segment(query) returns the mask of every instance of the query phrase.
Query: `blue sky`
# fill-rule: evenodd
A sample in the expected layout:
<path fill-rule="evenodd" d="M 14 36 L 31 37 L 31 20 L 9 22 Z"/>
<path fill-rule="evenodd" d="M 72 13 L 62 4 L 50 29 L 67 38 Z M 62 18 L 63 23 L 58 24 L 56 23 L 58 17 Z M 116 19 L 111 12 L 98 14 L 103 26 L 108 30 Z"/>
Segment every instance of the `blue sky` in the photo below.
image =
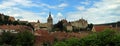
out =
<path fill-rule="evenodd" d="M 52 14 L 53 20 L 54 18 L 54 23 L 57 23 L 59 20 L 67 18 L 66 19 L 69 21 L 73 21 L 78 20 L 82 18 L 83 18 L 88 21 L 88 23 L 98 24 L 103 23 L 115 22 L 120 21 L 120 0 L 0 0 L 0 13 L 4 13 L 3 14 L 15 17 L 17 19 L 33 22 L 33 21 L 36 22 L 38 20 L 40 20 L 40 22 L 44 22 L 43 23 L 47 21 L 47 18 L 50 11 Z"/>

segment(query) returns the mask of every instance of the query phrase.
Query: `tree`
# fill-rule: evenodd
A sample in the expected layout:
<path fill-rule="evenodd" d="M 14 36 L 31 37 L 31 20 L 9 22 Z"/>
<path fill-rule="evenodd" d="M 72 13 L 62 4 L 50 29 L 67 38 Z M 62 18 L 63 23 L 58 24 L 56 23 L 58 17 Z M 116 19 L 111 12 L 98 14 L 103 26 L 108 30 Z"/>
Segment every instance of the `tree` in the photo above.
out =
<path fill-rule="evenodd" d="M 78 46 L 79 42 L 79 39 L 75 38 L 71 38 L 64 41 L 61 41 L 54 44 L 53 46 Z"/>
<path fill-rule="evenodd" d="M 80 39 L 76 39 L 72 38 L 74 39 L 70 39 L 63 41 L 59 41 L 54 44 L 54 46 L 58 46 L 56 45 L 60 46 L 59 45 L 63 46 L 61 45 L 65 46 L 63 45 L 70 46 L 120 46 L 120 32 L 117 31 L 116 33 L 114 30 L 107 29 L 104 31 L 91 34 L 90 35 Z"/>
<path fill-rule="evenodd" d="M 33 46 L 34 45 L 34 41 L 35 37 L 34 36 L 31 32 L 27 31 L 25 31 L 18 33 L 18 34 L 15 41 L 17 42 L 15 43 L 16 45 L 25 46 Z"/>
<path fill-rule="evenodd" d="M 66 46 L 68 45 L 64 42 L 58 42 L 53 45 L 54 46 Z"/>
<path fill-rule="evenodd" d="M 18 46 L 33 46 L 34 44 L 34 38 L 35 38 L 33 34 L 31 32 L 27 31 L 19 32 L 18 34 L 14 34 L 10 32 L 6 32 L 4 31 L 0 37 L 0 45 L 6 46 L 5 45 Z"/>
<path fill-rule="evenodd" d="M 112 39 L 115 37 L 115 31 L 111 30 L 105 30 L 105 31 L 97 33 L 91 34 L 91 35 L 84 38 L 80 39 L 79 44 L 81 46 L 89 46 L 87 45 L 92 46 L 114 46 L 115 45 Z"/>
<path fill-rule="evenodd" d="M 87 28 L 89 29 L 87 30 L 92 30 L 93 26 L 92 22 L 90 25 L 89 23 Z"/>
<path fill-rule="evenodd" d="M 19 25 L 19 22 L 18 21 L 14 21 L 13 24 L 14 25 Z"/>
<path fill-rule="evenodd" d="M 4 19 L 4 24 L 9 24 L 8 19 L 9 21 L 9 16 L 6 16 L 5 14 Z"/>
<path fill-rule="evenodd" d="M 15 35 L 14 35 L 8 31 L 7 32 L 3 31 L 1 36 L 0 39 L 0 45 L 5 45 L 3 44 L 11 45 L 13 40 L 14 40 L 15 36 L 14 38 Z"/>
<path fill-rule="evenodd" d="M 34 27 L 30 24 L 32 23 L 28 23 L 27 26 L 28 26 L 34 30 Z"/>
<path fill-rule="evenodd" d="M 56 29 L 62 31 L 64 31 L 62 30 L 66 31 L 66 26 L 65 28 L 62 21 L 59 21 L 58 23 L 54 25 L 54 29 Z"/>

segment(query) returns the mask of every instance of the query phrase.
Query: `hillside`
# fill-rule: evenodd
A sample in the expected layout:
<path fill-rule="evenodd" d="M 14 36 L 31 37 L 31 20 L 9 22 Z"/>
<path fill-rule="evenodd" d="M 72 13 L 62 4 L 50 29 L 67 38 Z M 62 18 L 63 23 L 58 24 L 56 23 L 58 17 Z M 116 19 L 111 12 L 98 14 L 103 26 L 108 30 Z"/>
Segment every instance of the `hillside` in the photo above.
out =
<path fill-rule="evenodd" d="M 116 22 L 109 23 L 99 24 L 95 24 L 95 26 L 104 25 L 109 26 L 107 25 L 112 25 L 112 27 L 116 27 L 117 24 L 117 27 L 120 27 L 120 21 Z"/>

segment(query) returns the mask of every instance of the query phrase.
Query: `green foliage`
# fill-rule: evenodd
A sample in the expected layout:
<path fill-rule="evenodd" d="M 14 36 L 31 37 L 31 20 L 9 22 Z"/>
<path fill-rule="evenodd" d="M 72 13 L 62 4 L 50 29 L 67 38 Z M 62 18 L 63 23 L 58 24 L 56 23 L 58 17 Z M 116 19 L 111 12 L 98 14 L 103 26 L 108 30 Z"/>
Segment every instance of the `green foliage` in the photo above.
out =
<path fill-rule="evenodd" d="M 19 32 L 21 33 L 14 34 L 10 32 L 3 32 L 0 38 L 0 45 L 4 45 L 5 44 L 15 46 L 33 46 L 34 42 L 34 36 L 31 32 L 27 31 L 22 31 L 24 32 Z"/>
<path fill-rule="evenodd" d="M 31 27 L 34 31 L 34 28 L 31 23 L 28 23 L 27 26 Z"/>
<path fill-rule="evenodd" d="M 89 31 L 92 30 L 93 26 L 92 22 L 90 25 L 89 23 L 87 27 Z"/>
<path fill-rule="evenodd" d="M 70 39 L 60 42 L 55 43 L 53 46 L 78 46 L 79 42 L 79 39 L 75 38 L 70 38 Z"/>
<path fill-rule="evenodd" d="M 71 38 L 65 41 L 66 42 L 68 46 L 78 46 L 79 42 L 79 39 L 75 38 Z"/>
<path fill-rule="evenodd" d="M 58 42 L 53 45 L 54 46 L 66 46 L 68 45 L 64 42 Z"/>
<path fill-rule="evenodd" d="M 14 21 L 13 24 L 14 25 L 18 25 L 20 23 L 18 21 Z"/>
<path fill-rule="evenodd" d="M 49 42 L 45 42 L 41 45 L 46 46 L 51 46 L 51 44 Z"/>
<path fill-rule="evenodd" d="M 1 15 L 0 20 L 0 25 L 7 24 L 11 24 L 13 22 L 9 21 L 9 16 L 4 15 L 3 14 L 4 18 L 3 20 Z"/>
<path fill-rule="evenodd" d="M 9 20 L 9 17 L 11 17 L 3 14 L 0 14 L 0 25 L 26 25 L 27 27 L 27 23 L 25 22 L 19 22 L 19 18 L 17 21 L 13 21 Z"/>
<path fill-rule="evenodd" d="M 16 40 L 15 40 L 17 45 L 28 46 L 33 46 L 34 40 L 34 36 L 31 32 L 27 31 L 22 32 L 18 33 Z"/>
<path fill-rule="evenodd" d="M 63 23 L 64 22 L 60 21 L 58 23 L 54 25 L 54 28 L 59 28 L 59 30 L 63 30 Z"/>
<path fill-rule="evenodd" d="M 63 41 L 55 43 L 54 46 L 61 45 L 62 44 L 68 46 L 120 46 L 120 33 L 119 35 L 120 32 L 118 32 L 116 33 L 115 31 L 108 29 L 102 32 L 94 33 L 86 37 L 80 39 L 76 39 L 74 38 Z"/>
<path fill-rule="evenodd" d="M 59 21 L 58 23 L 54 25 L 53 30 L 58 31 L 66 31 L 67 30 L 65 26 L 64 26 L 62 21 Z"/>
<path fill-rule="evenodd" d="M 88 46 L 86 45 L 95 46 L 101 46 L 110 45 L 111 43 L 111 38 L 114 37 L 114 33 L 116 32 L 109 30 L 107 30 L 105 31 L 93 34 L 80 40 L 80 45 L 83 46 Z"/>
<path fill-rule="evenodd" d="M 4 32 L 6 31 L 2 32 L 2 34 L 0 38 L 0 44 L 11 44 L 12 42 L 13 39 L 14 41 L 14 35 L 9 32 Z"/>

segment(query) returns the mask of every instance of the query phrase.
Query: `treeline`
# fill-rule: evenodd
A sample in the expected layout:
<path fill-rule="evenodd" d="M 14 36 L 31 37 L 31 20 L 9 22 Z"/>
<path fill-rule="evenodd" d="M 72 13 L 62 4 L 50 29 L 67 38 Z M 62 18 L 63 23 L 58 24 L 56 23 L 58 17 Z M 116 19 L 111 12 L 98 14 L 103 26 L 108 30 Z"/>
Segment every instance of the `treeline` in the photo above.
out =
<path fill-rule="evenodd" d="M 20 22 L 19 20 L 16 20 L 12 21 L 8 19 L 11 17 L 3 14 L 0 14 L 0 25 L 26 25 L 27 23 Z"/>
<path fill-rule="evenodd" d="M 73 38 L 65 39 L 61 41 L 59 41 L 56 39 L 55 39 L 53 44 L 51 45 L 48 43 L 44 43 L 43 46 L 120 46 L 120 32 L 112 30 L 106 29 L 108 30 L 102 31 L 104 32 L 99 32 L 91 34 L 90 35 L 83 38 Z M 9 32 L 2 32 L 2 35 L 0 35 L 0 46 L 34 46 L 35 41 L 35 37 L 31 32 L 27 31 L 22 31 L 24 32 L 19 32 L 18 34 L 14 34 Z"/>
<path fill-rule="evenodd" d="M 0 25 L 6 24 L 10 24 L 11 22 L 9 20 L 9 16 L 2 14 L 0 14 Z"/>
<path fill-rule="evenodd" d="M 67 33 L 67 30 L 65 26 L 64 26 L 62 21 L 57 22 L 59 23 L 53 25 L 53 30 L 51 31 L 66 31 Z"/>
<path fill-rule="evenodd" d="M 94 33 L 86 37 L 80 39 L 76 38 L 71 38 L 66 40 L 60 41 L 58 41 L 52 45 L 55 46 L 120 46 L 120 32 L 116 32 L 112 30 L 105 30 L 105 31 L 97 33 Z"/>
<path fill-rule="evenodd" d="M 96 24 L 99 25 L 108 25 L 106 26 L 111 25 L 113 27 L 117 27 L 115 26 L 120 27 L 120 21 L 116 22 L 109 23 L 101 24 Z"/>
<path fill-rule="evenodd" d="M 11 17 L 3 14 L 0 14 L 0 25 L 23 25 L 28 26 L 32 28 L 34 30 L 33 26 L 28 22 L 20 22 L 19 18 L 18 20 L 16 20 L 12 21 L 8 19 Z"/>
<path fill-rule="evenodd" d="M 0 35 L 0 46 L 33 46 L 34 45 L 35 37 L 31 32 L 27 31 L 20 32 L 16 34 L 14 34 L 10 32 L 4 32 L 6 31 L 2 32 L 2 35 Z"/>

